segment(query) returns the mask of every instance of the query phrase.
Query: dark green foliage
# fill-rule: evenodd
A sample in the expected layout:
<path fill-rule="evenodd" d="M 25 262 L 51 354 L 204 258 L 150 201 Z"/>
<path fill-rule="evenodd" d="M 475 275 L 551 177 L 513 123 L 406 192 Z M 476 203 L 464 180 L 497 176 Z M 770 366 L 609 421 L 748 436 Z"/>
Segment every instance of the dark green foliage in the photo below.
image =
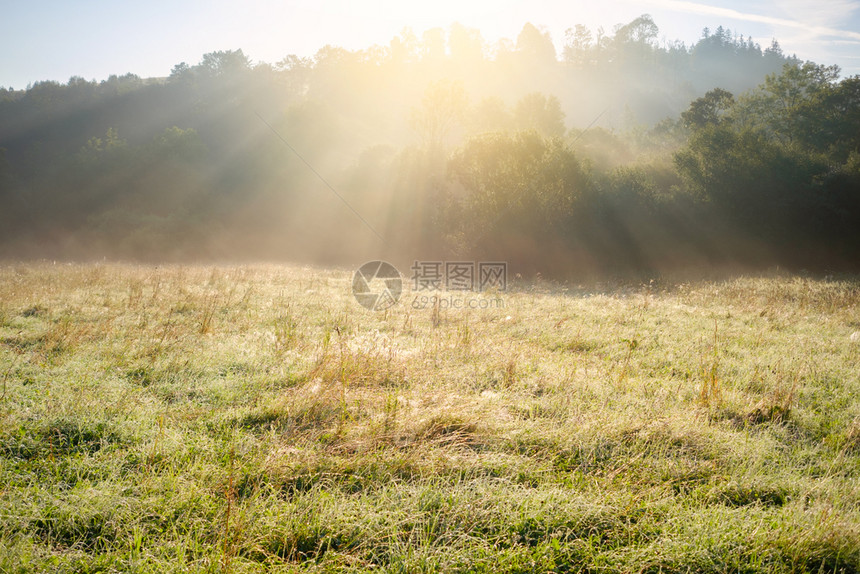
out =
<path fill-rule="evenodd" d="M 692 102 L 689 109 L 680 115 L 686 127 L 693 129 L 701 129 L 708 125 L 717 125 L 722 119 L 722 114 L 734 104 L 734 96 L 729 92 L 720 88 L 717 88 L 708 92 L 702 97 Z"/>
<path fill-rule="evenodd" d="M 855 175 L 860 117 L 845 107 L 856 98 L 857 77 L 836 82 L 837 69 L 806 63 L 786 65 L 781 73 L 769 76 L 761 87 L 735 102 L 729 95 L 712 92 L 694 102 L 682 118 L 693 131 L 687 146 L 675 155 L 676 168 L 690 189 L 703 201 L 712 204 L 714 210 L 738 232 L 766 245 L 778 263 L 813 268 L 838 267 L 857 260 L 860 244 L 857 233 L 859 185 Z"/>

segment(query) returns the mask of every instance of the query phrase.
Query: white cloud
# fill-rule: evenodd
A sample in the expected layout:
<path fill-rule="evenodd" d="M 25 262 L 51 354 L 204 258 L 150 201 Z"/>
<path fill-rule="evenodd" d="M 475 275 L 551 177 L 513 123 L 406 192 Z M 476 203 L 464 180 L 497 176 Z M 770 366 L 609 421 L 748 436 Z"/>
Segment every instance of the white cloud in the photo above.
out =
<path fill-rule="evenodd" d="M 648 0 L 649 3 L 664 9 L 695 14 L 715 16 L 736 20 L 760 23 L 774 27 L 777 32 L 781 29 L 796 31 L 803 31 L 806 38 L 855 40 L 860 41 L 860 32 L 839 29 L 834 25 L 850 16 L 858 4 L 844 0 L 835 0 L 811 6 L 806 2 L 802 9 L 800 1 L 790 2 L 785 11 L 793 16 L 797 14 L 796 19 L 784 18 L 738 11 L 738 10 L 683 0 Z"/>
<path fill-rule="evenodd" d="M 820 0 L 814 3 L 807 0 L 781 0 L 776 6 L 793 20 L 797 22 L 832 28 L 841 28 L 845 22 L 849 21 L 858 8 L 858 0 Z"/>

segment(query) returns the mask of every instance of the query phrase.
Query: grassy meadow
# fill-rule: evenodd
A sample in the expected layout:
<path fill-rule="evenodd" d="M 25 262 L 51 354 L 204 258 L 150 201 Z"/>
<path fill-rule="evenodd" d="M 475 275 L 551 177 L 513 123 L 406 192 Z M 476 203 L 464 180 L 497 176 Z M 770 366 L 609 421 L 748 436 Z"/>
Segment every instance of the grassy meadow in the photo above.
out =
<path fill-rule="evenodd" d="M 0 273 L 0 573 L 49 572 L 817 572 L 860 572 L 860 281 L 793 277 L 741 278 L 723 282 L 582 287 L 541 282 L 511 285 L 498 309 L 413 309 L 410 293 L 386 313 L 366 311 L 351 296 L 352 271 L 264 265 L 241 267 L 5 264 Z"/>

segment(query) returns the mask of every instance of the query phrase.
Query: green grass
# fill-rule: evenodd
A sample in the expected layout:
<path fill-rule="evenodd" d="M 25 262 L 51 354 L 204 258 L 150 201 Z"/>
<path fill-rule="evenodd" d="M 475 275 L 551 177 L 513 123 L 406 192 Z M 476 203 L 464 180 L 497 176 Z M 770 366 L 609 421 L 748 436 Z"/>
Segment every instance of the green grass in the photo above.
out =
<path fill-rule="evenodd" d="M 350 296 L 350 272 L 291 267 L 154 267 L 32 264 L 0 266 L 0 572 L 261 572 L 265 571 L 486 572 L 859 572 L 860 561 L 860 340 L 860 282 L 795 278 L 744 278 L 726 282 L 589 289 L 548 284 L 520 285 L 503 295 L 504 309 L 413 310 L 405 301 L 384 313 L 365 312 Z"/>

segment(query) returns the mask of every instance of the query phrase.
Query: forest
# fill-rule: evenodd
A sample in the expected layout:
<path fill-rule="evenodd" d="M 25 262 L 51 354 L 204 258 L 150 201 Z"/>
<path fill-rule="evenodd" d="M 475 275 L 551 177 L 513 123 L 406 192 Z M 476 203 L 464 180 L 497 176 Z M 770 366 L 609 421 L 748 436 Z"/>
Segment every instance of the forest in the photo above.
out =
<path fill-rule="evenodd" d="M 527 23 L 515 39 L 488 44 L 477 31 L 457 24 L 416 34 L 407 28 L 387 45 L 353 51 L 326 45 L 310 58 L 289 55 L 276 63 L 252 62 L 239 48 L 208 53 L 196 64 L 178 63 L 164 79 L 117 75 L 100 82 L 72 76 L 65 84 L 44 80 L 22 90 L 0 89 L 0 259 L 158 261 L 287 261 L 346 265 L 373 258 L 400 262 L 447 258 L 503 260 L 519 273 L 563 277 L 616 274 L 642 276 L 684 271 L 782 268 L 818 272 L 856 271 L 860 254 L 860 77 L 842 77 L 839 68 L 785 55 L 775 39 L 767 47 L 725 28 L 705 29 L 695 45 L 666 41 L 648 14 L 608 31 L 573 24 L 559 49 L 540 27 Z"/>

